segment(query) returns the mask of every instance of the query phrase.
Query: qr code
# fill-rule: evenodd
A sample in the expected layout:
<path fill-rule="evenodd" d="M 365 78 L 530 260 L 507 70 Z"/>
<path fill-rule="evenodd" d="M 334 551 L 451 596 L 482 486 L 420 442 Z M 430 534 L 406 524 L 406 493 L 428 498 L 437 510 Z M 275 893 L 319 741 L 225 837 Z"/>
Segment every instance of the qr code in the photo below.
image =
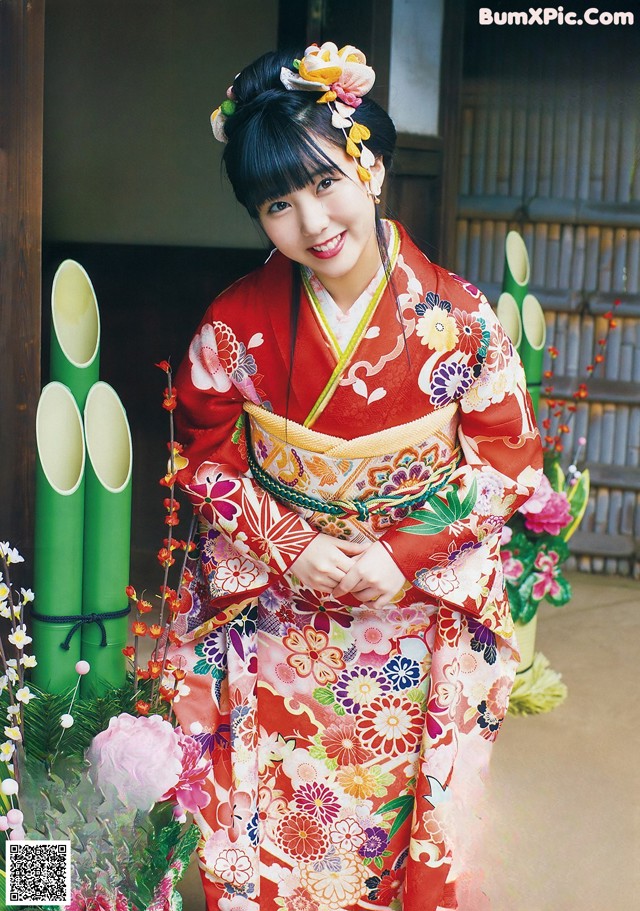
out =
<path fill-rule="evenodd" d="M 70 841 L 41 841 L 18 840 L 6 842 L 6 905 L 38 907 L 44 905 L 67 905 L 71 899 L 71 882 Z"/>

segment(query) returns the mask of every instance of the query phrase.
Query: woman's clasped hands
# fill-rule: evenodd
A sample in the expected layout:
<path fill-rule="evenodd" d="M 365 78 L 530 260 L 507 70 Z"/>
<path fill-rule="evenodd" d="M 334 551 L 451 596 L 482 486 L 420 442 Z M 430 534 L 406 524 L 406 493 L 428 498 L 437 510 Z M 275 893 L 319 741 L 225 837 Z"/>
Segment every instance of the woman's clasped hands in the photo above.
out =
<path fill-rule="evenodd" d="M 405 577 L 384 546 L 379 542 L 352 543 L 324 534 L 318 534 L 291 566 L 291 571 L 306 586 L 317 591 L 326 592 L 337 598 L 350 594 L 366 606 L 379 606 L 390 603 L 406 583 Z"/>

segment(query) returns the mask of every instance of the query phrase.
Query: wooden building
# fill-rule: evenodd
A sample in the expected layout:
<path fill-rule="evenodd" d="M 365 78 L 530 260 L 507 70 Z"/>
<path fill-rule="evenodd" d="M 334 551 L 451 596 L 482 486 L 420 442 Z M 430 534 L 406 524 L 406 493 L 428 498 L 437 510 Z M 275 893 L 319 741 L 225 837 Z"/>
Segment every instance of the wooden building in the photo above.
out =
<path fill-rule="evenodd" d="M 153 363 L 170 356 L 177 363 L 205 306 L 218 290 L 265 258 L 262 242 L 218 173 L 219 154 L 209 137 L 208 116 L 239 66 L 274 46 L 302 47 L 311 40 L 349 41 L 365 49 L 377 70 L 376 98 L 390 109 L 400 128 L 398 155 L 386 201 L 389 211 L 407 224 L 428 255 L 476 281 L 495 301 L 502 269 L 504 235 L 511 226 L 523 231 L 534 269 L 532 287 L 547 311 L 550 344 L 559 346 L 559 381 L 569 388 L 591 356 L 602 313 L 620 296 L 620 327 L 612 337 L 605 378 L 594 380 L 588 405 L 582 406 L 572 436 L 587 435 L 594 493 L 579 547 L 581 567 L 629 572 L 634 564 L 640 520 L 638 496 L 640 342 L 638 325 L 640 249 L 638 84 L 633 65 L 638 56 L 638 28 L 583 32 L 478 26 L 478 5 L 455 0 L 238 0 L 233 5 L 216 0 L 99 0 L 0 0 L 0 402 L 2 446 L 8 469 L 0 474 L 3 515 L 0 534 L 29 555 L 33 516 L 34 416 L 40 388 L 48 379 L 49 294 L 54 271 L 62 259 L 72 256 L 86 267 L 96 287 L 102 318 L 102 378 L 114 385 L 128 410 L 134 439 L 134 547 L 153 547 L 160 534 L 157 479 L 163 471 L 165 424 L 159 402 L 163 382 Z M 598 557 L 604 541 L 615 557 Z"/>
<path fill-rule="evenodd" d="M 471 275 L 495 303 L 501 287 L 505 233 L 512 228 L 522 233 L 532 262 L 531 290 L 545 308 L 548 343 L 559 350 L 553 365 L 553 395 L 570 394 L 587 379 L 586 366 L 592 363 L 607 324 L 603 317 L 617 299 L 617 327 L 609 336 L 604 363 L 588 382 L 589 396 L 579 406 L 565 441 L 565 466 L 581 437 L 588 439 L 583 460 L 590 471 L 593 489 L 584 522 L 571 544 L 580 568 L 627 574 L 638 571 L 640 517 L 640 75 L 636 63 L 640 49 L 640 24 L 592 27 L 482 27 L 468 4 L 464 52 L 456 261 L 462 274 Z"/>

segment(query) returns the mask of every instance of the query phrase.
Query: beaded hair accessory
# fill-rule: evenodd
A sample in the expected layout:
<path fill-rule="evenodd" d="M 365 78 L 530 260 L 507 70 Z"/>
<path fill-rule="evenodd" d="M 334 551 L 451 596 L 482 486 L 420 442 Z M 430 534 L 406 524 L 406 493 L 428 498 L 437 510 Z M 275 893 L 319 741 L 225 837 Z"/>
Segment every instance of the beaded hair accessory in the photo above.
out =
<path fill-rule="evenodd" d="M 360 179 L 367 185 L 372 196 L 378 197 L 380 186 L 373 187 L 371 168 L 375 161 L 375 156 L 363 143 L 370 138 L 370 131 L 365 125 L 357 123 L 353 117 L 363 98 L 371 89 L 375 81 L 375 71 L 367 65 L 365 55 L 353 46 L 347 45 L 339 49 L 333 42 L 325 42 L 319 47 L 314 44 L 307 48 L 302 59 L 293 61 L 293 70 L 283 66 L 280 73 L 280 79 L 287 90 L 302 91 L 316 91 L 322 93 L 316 103 L 326 103 L 330 110 L 332 125 L 343 132 L 346 143 L 345 149 L 347 154 L 354 159 Z"/>

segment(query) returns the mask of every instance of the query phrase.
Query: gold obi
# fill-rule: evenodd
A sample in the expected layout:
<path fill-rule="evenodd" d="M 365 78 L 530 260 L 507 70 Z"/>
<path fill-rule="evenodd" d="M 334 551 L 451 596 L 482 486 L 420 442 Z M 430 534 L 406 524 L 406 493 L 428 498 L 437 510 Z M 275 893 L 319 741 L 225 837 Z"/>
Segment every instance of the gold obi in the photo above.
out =
<path fill-rule="evenodd" d="M 342 537 L 353 537 L 357 533 L 369 538 L 374 538 L 423 504 L 448 484 L 459 462 L 460 448 L 457 439 L 457 405 L 453 403 L 413 422 L 349 440 L 320 433 L 272 413 L 251 403 L 245 403 L 248 461 L 255 481 L 273 497 L 301 514 L 319 531 Z"/>

